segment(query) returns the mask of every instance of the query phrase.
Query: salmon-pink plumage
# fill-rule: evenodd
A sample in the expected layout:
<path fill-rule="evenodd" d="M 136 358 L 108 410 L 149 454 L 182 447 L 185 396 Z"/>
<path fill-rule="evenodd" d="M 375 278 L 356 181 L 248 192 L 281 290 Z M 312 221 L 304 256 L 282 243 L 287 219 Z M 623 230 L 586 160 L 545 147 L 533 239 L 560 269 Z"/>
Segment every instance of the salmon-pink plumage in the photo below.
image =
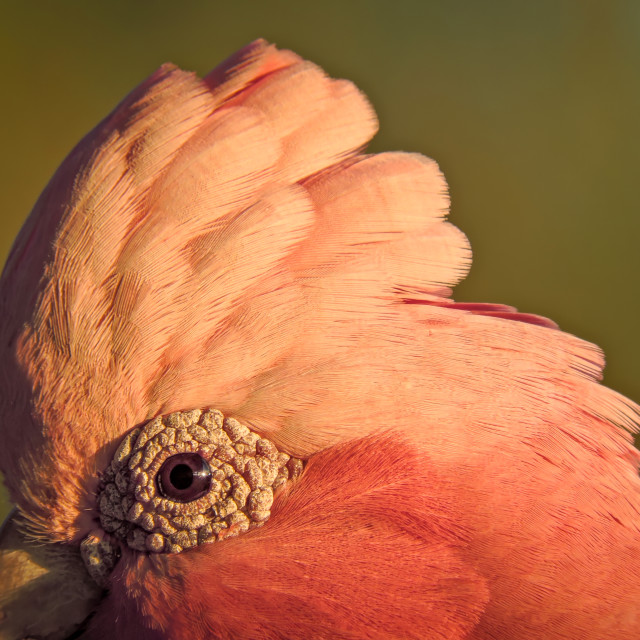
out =
<path fill-rule="evenodd" d="M 96 509 L 100 478 L 126 433 L 156 416 L 211 406 L 235 418 L 288 454 L 308 461 L 301 477 L 277 493 L 269 521 L 257 529 L 175 554 L 138 552 L 125 545 L 83 638 L 369 638 L 637 640 L 640 634 L 640 456 L 630 436 L 638 426 L 638 406 L 599 384 L 604 359 L 596 347 L 558 330 L 554 322 L 501 305 L 453 303 L 449 293 L 470 267 L 470 250 L 465 236 L 447 221 L 447 186 L 435 162 L 417 154 L 362 152 L 378 126 L 368 100 L 348 81 L 328 79 L 317 66 L 259 40 L 238 52 L 203 80 L 166 64 L 136 89 L 73 150 L 44 191 L 17 240 L 0 281 L 1 471 L 31 537 L 76 546 L 91 532 L 102 535 Z"/>

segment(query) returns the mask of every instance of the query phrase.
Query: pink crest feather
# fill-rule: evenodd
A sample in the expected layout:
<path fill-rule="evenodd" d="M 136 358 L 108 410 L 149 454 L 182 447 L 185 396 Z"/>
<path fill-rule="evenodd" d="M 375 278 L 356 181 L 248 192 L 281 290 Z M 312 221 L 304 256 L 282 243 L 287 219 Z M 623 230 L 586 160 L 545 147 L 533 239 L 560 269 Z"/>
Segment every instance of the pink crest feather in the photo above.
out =
<path fill-rule="evenodd" d="M 12 495 L 37 536 L 75 543 L 94 527 L 96 481 L 125 433 L 154 415 L 211 405 L 241 420 L 291 454 L 311 459 L 300 483 L 278 501 L 271 521 L 258 531 L 174 557 L 123 557 L 114 575 L 111 593 L 92 623 L 94 637 L 216 637 L 449 638 L 638 638 L 640 590 L 640 456 L 630 439 L 638 424 L 637 405 L 598 384 L 604 362 L 598 348 L 558 330 L 551 321 L 501 305 L 455 303 L 447 296 L 471 264 L 465 235 L 447 221 L 448 199 L 444 178 L 434 162 L 414 153 L 363 154 L 378 125 L 367 99 L 349 82 L 333 79 L 292 53 L 258 41 L 244 48 L 202 80 L 166 64 L 136 89 L 74 149 L 47 186 L 15 244 L 0 282 L 1 426 L 0 466 Z M 197 616 L 199 626 L 188 629 L 185 616 Z"/>

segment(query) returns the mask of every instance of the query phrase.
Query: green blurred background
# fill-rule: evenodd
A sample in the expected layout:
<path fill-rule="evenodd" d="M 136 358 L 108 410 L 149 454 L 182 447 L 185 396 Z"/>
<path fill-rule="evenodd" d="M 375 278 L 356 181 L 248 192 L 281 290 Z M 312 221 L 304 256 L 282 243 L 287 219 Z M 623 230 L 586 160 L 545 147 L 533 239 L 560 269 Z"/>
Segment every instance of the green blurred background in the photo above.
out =
<path fill-rule="evenodd" d="M 640 2 L 603 0 L 468 1 L 352 0 L 313 2 L 273 1 L 182 2 L 129 0 L 36 2 L 3 0 L 0 10 L 0 67 L 3 83 L 0 101 L 2 136 L 0 207 L 0 259 L 4 261 L 14 237 L 41 189 L 71 147 L 135 85 L 165 60 L 204 73 L 247 41 L 262 36 L 317 62 L 333 76 L 352 78 L 370 97 L 380 115 L 381 129 L 372 150 L 400 149 L 420 151 L 438 160 L 448 178 L 452 195 L 452 220 L 468 234 L 475 251 L 471 276 L 455 291 L 457 300 L 503 302 L 553 318 L 564 329 L 603 346 L 608 357 L 607 384 L 640 401 L 640 338 L 636 324 L 639 312 L 640 256 L 637 245 L 640 228 L 638 180 L 640 165 Z"/>

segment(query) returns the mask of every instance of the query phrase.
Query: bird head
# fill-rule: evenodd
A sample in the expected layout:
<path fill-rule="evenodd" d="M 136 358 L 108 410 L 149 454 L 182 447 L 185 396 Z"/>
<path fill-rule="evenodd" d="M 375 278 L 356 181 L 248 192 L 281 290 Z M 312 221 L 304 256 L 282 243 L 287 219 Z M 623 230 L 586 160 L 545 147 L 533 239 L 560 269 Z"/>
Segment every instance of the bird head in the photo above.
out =
<path fill-rule="evenodd" d="M 538 637 L 552 623 L 590 630 L 587 620 L 602 587 L 566 532 L 552 533 L 573 505 L 576 490 L 585 491 L 577 516 L 585 542 L 602 539 L 625 550 L 608 568 L 620 574 L 606 602 L 631 617 L 634 576 L 622 569 L 631 562 L 633 519 L 626 502 L 602 490 L 614 481 L 638 502 L 637 455 L 624 428 L 635 429 L 636 406 L 596 383 L 603 363 L 598 349 L 559 331 L 552 322 L 499 305 L 453 303 L 449 294 L 471 264 L 466 237 L 447 220 L 447 186 L 435 162 L 416 154 L 362 152 L 378 126 L 368 101 L 350 82 L 329 79 L 317 66 L 256 40 L 201 79 L 166 64 L 140 85 L 70 153 L 40 197 L 16 241 L 0 281 L 1 469 L 16 510 L 2 530 L 0 548 L 3 584 L 0 638 L 19 638 L 465 638 L 502 629 L 501 637 Z M 624 530 L 616 539 L 598 513 L 604 505 Z M 557 608 L 571 612 L 559 624 Z"/>

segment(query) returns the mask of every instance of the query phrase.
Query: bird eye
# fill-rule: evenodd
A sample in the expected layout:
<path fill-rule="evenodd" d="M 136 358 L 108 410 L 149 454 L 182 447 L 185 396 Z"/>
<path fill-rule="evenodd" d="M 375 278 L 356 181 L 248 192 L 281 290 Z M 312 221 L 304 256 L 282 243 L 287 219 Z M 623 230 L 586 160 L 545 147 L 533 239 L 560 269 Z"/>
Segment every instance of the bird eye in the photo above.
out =
<path fill-rule="evenodd" d="M 170 457 L 165 461 L 158 472 L 156 479 L 159 492 L 163 496 L 177 502 L 191 502 L 205 495 L 211 487 L 211 470 L 209 464 L 198 453 L 181 453 Z"/>
<path fill-rule="evenodd" d="M 275 492 L 298 479 L 304 468 L 303 461 L 279 450 L 276 445 L 233 418 L 224 416 L 219 410 L 208 408 L 178 412 L 156 417 L 143 426 L 132 429 L 122 440 L 110 464 L 101 475 L 97 496 L 97 507 L 104 532 L 124 542 L 130 549 L 150 553 L 179 553 L 187 549 L 232 537 L 261 526 L 270 518 Z M 118 544 L 110 544 L 108 539 L 88 536 L 84 543 L 84 556 L 87 569 L 96 582 L 102 585 L 117 561 Z"/>

